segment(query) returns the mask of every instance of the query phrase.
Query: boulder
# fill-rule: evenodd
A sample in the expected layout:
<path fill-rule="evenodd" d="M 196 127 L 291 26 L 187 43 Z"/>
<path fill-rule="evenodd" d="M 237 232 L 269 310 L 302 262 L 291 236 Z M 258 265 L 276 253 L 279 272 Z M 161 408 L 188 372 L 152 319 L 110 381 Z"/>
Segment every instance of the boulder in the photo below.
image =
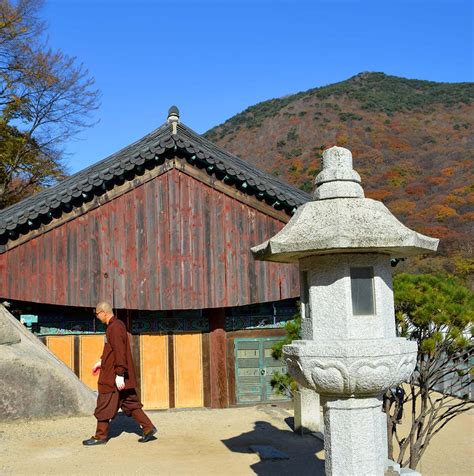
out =
<path fill-rule="evenodd" d="M 93 413 L 96 399 L 94 392 L 81 382 L 73 372 L 62 362 L 35 336 L 16 319 L 4 306 L 0 304 L 0 389 L 0 421 L 37 418 L 48 418 L 62 416 L 74 416 Z"/>

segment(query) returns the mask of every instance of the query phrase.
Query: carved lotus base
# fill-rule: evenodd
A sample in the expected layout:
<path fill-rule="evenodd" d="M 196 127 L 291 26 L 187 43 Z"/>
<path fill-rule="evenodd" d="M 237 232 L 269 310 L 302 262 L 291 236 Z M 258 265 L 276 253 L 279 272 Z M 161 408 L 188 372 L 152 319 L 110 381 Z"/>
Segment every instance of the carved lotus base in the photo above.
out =
<path fill-rule="evenodd" d="M 342 341 L 323 340 L 319 341 L 300 340 L 284 346 L 283 350 L 289 373 L 302 385 L 323 395 L 342 396 L 360 396 L 379 395 L 387 389 L 409 379 L 415 367 L 417 351 L 417 343 L 401 338 L 383 339 L 362 339 Z"/>

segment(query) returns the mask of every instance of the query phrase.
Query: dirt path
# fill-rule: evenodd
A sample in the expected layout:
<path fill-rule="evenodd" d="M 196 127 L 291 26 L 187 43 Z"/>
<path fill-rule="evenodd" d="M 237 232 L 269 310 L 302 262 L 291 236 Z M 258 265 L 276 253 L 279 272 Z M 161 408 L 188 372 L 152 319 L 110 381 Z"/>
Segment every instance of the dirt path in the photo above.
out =
<path fill-rule="evenodd" d="M 91 435 L 94 429 L 94 417 L 74 418 L 12 424 L 0 424 L 0 475 L 74 475 L 78 474 L 97 475 L 145 475 L 149 474 L 170 475 L 266 475 L 324 474 L 324 454 L 321 441 L 311 436 L 301 437 L 293 433 L 288 425 L 291 421 L 292 411 L 281 407 L 262 406 L 258 407 L 218 410 L 148 412 L 159 430 L 158 439 L 146 444 L 137 443 L 139 429 L 132 420 L 121 415 L 113 422 L 110 441 L 104 446 L 88 448 L 82 446 L 81 441 Z M 446 428 L 442 443 L 439 439 L 434 441 L 421 467 L 425 475 L 471 475 L 474 462 L 472 451 L 472 415 L 466 415 Z M 288 454 L 289 460 L 260 461 L 260 457 L 248 449 L 250 444 L 269 445 Z"/>

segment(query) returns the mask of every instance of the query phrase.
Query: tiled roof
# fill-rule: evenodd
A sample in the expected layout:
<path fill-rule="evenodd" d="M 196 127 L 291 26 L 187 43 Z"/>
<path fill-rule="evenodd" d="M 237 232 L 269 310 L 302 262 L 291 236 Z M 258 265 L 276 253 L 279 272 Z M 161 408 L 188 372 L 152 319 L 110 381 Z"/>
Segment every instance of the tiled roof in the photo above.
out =
<path fill-rule="evenodd" d="M 310 195 L 281 181 L 222 149 L 182 124 L 166 123 L 141 139 L 99 162 L 65 179 L 54 186 L 31 196 L 5 209 L 0 212 L 0 237 L 0 241 L 5 243 L 9 237 L 15 237 L 19 227 L 33 226 L 34 221 L 60 216 L 63 210 L 68 210 L 91 200 L 97 190 L 105 190 L 106 183 L 111 184 L 115 178 L 123 178 L 123 174 L 144 166 L 149 166 L 159 158 L 174 156 L 168 152 L 185 156 L 191 164 L 198 164 L 216 177 L 238 187 L 240 191 L 256 195 L 260 200 L 264 200 L 291 215 L 295 208 L 309 200 Z M 177 133 L 172 134 L 174 125 Z"/>

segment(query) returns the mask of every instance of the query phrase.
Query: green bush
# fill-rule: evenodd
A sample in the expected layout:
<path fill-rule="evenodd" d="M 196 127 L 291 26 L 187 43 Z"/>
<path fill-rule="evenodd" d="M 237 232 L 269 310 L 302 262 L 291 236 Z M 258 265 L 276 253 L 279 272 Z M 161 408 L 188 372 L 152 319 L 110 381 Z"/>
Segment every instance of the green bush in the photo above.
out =
<path fill-rule="evenodd" d="M 272 357 L 280 361 L 283 357 L 283 346 L 291 343 L 295 340 L 300 339 L 301 325 L 301 318 L 299 314 L 295 314 L 294 319 L 285 323 L 285 336 L 282 340 L 275 343 L 272 349 Z M 287 396 L 292 398 L 295 390 L 297 390 L 297 384 L 288 373 L 283 374 L 278 372 L 273 375 L 271 382 L 272 387 L 278 394 Z"/>

